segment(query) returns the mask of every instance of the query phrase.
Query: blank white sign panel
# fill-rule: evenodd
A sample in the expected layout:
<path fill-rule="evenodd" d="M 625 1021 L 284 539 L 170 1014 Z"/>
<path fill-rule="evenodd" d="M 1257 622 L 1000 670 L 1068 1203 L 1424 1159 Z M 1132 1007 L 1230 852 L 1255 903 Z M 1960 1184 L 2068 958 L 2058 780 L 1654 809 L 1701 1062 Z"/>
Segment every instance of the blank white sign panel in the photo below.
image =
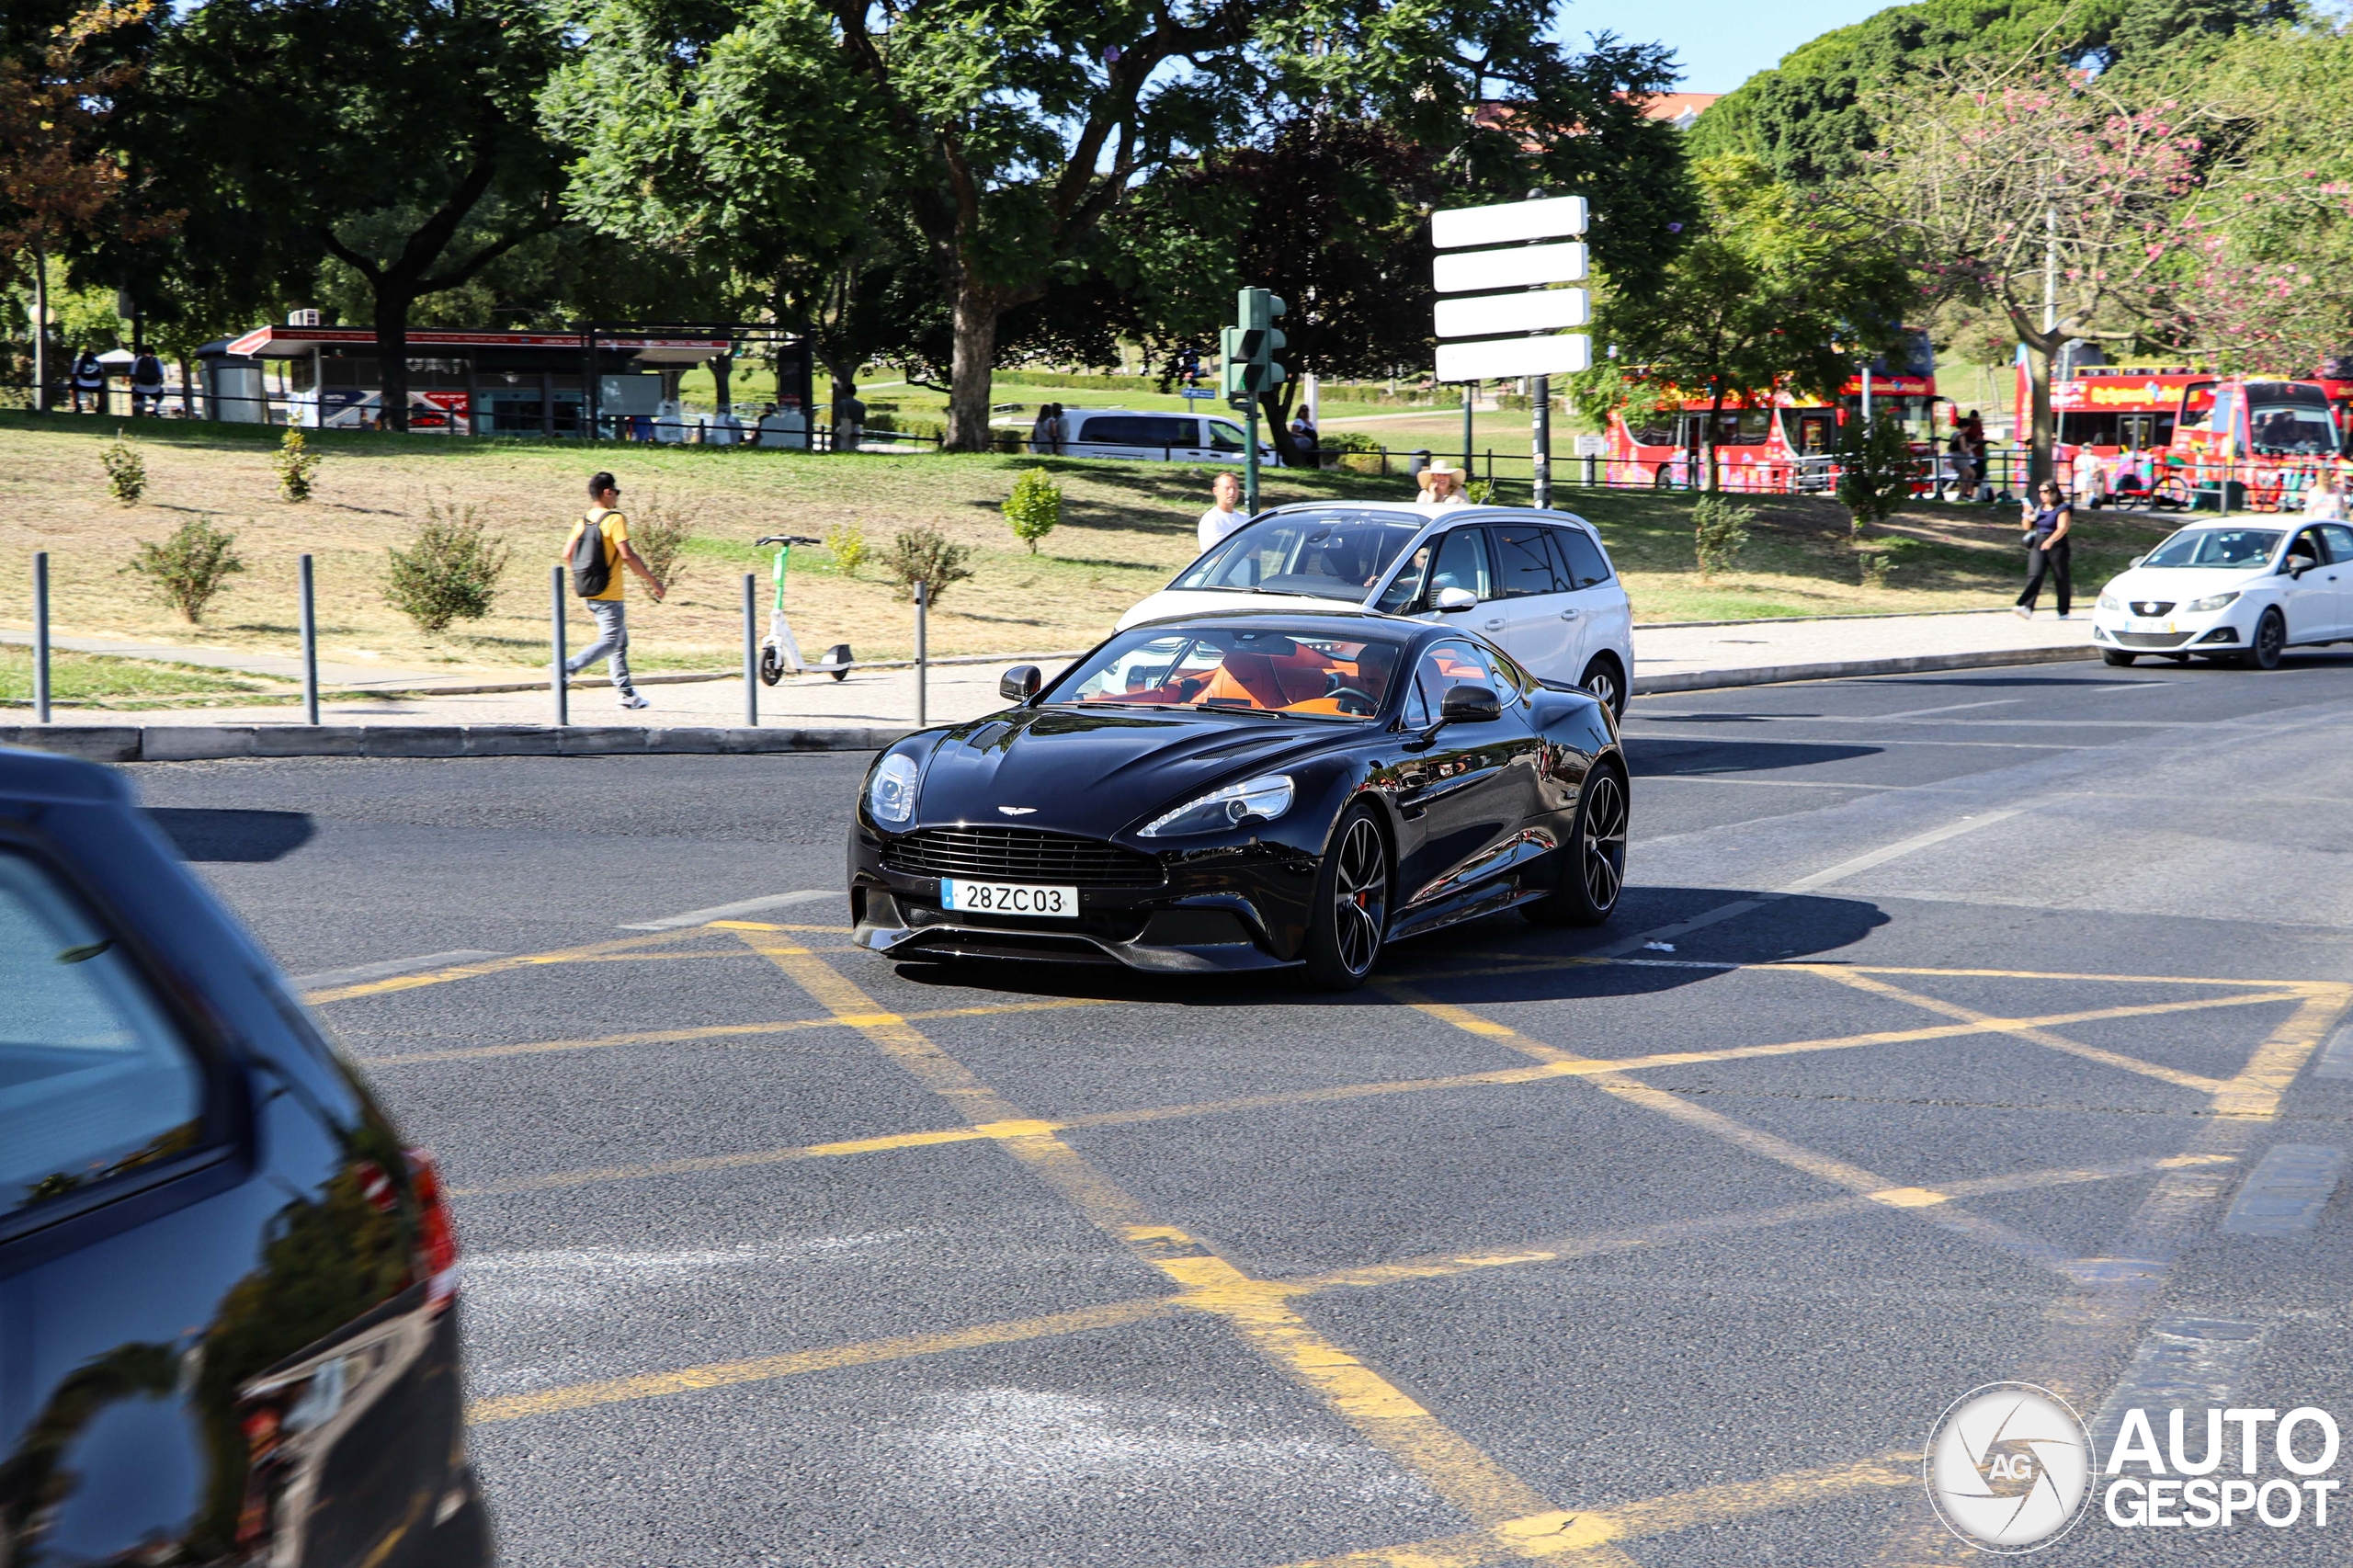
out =
<path fill-rule="evenodd" d="M 1590 336 L 1583 334 L 1491 340 L 1439 345 L 1437 351 L 1437 381 L 1448 382 L 1506 379 L 1527 376 L 1578 374 L 1591 368 Z"/>
<path fill-rule="evenodd" d="M 1444 249 L 1581 235 L 1587 231 L 1587 207 L 1585 198 L 1573 196 L 1436 211 L 1432 215 L 1432 238 L 1435 248 Z"/>
<path fill-rule="evenodd" d="M 1570 242 L 1494 250 L 1439 255 L 1433 259 L 1436 291 L 1443 293 L 1467 292 L 1585 280 L 1587 275 L 1586 247 L 1583 243 Z"/>
<path fill-rule="evenodd" d="M 1435 309 L 1436 335 L 1444 339 L 1584 327 L 1590 323 L 1590 294 L 1584 288 L 1468 297 L 1438 301 Z"/>

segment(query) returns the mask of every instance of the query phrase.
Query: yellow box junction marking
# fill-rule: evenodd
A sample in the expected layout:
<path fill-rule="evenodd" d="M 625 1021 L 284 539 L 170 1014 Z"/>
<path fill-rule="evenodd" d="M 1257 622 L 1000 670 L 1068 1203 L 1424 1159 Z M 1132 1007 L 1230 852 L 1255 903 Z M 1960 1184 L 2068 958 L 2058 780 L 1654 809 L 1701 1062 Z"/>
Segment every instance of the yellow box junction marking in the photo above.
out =
<path fill-rule="evenodd" d="M 1467 1517 L 1484 1526 L 1550 1510 L 1550 1501 L 1469 1443 L 1381 1375 L 1324 1336 L 1288 1305 L 1279 1286 L 1253 1279 L 1203 1244 L 1156 1220 L 1112 1178 L 1051 1131 L 1006 1131 L 995 1142 L 1102 1229 L 1181 1287 L 1186 1306 L 1223 1318 L 1256 1350 Z M 807 952 L 762 943 L 746 932 L 744 939 L 772 958 L 782 971 L 835 1016 L 870 1020 L 856 1026 L 883 1051 L 980 1126 L 1026 1123 L 1042 1129 L 902 1017 L 881 1009 L 858 985 Z"/>

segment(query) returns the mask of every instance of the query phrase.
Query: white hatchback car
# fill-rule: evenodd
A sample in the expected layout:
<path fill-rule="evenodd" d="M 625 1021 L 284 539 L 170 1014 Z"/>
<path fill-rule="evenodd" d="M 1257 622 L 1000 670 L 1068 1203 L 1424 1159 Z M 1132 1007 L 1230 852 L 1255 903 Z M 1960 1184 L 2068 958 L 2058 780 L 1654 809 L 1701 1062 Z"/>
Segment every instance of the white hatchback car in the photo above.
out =
<path fill-rule="evenodd" d="M 1629 599 L 1594 527 L 1571 514 L 1511 507 L 1435 507 L 1405 503 L 1298 503 L 1261 514 L 1121 617 L 1119 630 L 1162 617 L 1234 608 L 1239 596 L 1250 594 L 1253 608 L 1327 608 L 1335 600 L 1407 618 L 1457 624 L 1480 631 L 1541 679 L 1586 688 L 1622 714 L 1633 665 Z"/>
<path fill-rule="evenodd" d="M 2200 522 L 2178 530 L 2101 589 L 2094 615 L 2094 642 L 2109 665 L 2128 665 L 2145 653 L 2187 663 L 2193 653 L 2262 670 L 2278 667 L 2284 648 L 2353 640 L 2353 527 L 2335 521 L 2297 525 L 2292 517 Z"/>

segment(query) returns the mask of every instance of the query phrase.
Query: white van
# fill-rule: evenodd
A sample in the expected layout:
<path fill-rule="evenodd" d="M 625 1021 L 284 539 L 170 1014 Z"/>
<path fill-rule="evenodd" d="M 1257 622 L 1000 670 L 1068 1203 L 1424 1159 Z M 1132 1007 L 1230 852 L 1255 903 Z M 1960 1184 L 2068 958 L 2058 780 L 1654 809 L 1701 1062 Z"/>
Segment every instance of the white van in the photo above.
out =
<path fill-rule="evenodd" d="M 1063 416 L 1064 430 L 1063 455 L 1085 458 L 1109 458 L 1147 460 L 1242 462 L 1246 442 L 1244 427 L 1237 419 L 1218 415 L 1065 407 Z M 1261 464 L 1273 465 L 1278 461 L 1274 447 L 1261 441 Z"/>

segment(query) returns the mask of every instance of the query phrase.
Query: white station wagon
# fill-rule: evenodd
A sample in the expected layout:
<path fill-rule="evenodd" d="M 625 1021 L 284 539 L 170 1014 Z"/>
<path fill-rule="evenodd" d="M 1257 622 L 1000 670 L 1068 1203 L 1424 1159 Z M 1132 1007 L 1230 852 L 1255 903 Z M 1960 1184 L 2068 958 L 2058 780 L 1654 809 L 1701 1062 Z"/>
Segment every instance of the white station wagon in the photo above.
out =
<path fill-rule="evenodd" d="M 1633 665 L 1629 599 L 1594 527 L 1564 512 L 1490 506 L 1434 507 L 1410 503 L 1349 502 L 1290 505 L 1261 514 L 1122 616 L 1118 629 L 1165 617 L 1238 608 L 1328 608 L 1336 600 L 1401 617 L 1461 625 L 1490 639 L 1540 679 L 1583 687 L 1622 714 Z"/>
<path fill-rule="evenodd" d="M 1063 455 L 1084 458 L 1241 463 L 1247 439 L 1241 421 L 1215 415 L 1157 413 L 1114 409 L 1065 408 Z M 1271 466 L 1278 460 L 1274 446 L 1261 439 L 1261 462 Z"/>

